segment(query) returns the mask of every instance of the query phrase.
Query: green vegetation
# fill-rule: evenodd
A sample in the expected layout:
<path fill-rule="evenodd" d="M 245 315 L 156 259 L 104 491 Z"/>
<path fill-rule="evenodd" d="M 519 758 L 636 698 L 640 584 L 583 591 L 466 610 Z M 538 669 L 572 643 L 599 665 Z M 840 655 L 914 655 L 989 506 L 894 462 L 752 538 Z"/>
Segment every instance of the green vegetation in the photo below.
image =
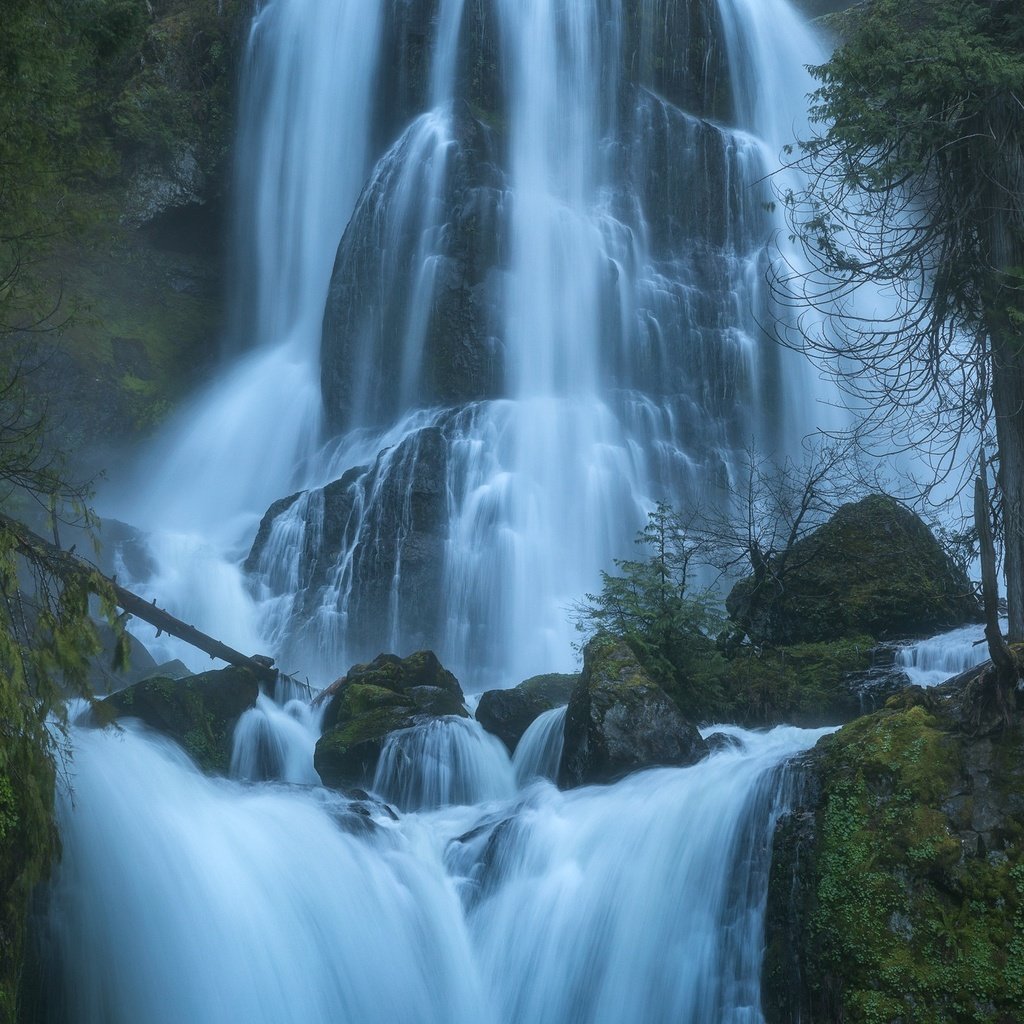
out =
<path fill-rule="evenodd" d="M 843 43 L 827 63 L 812 70 L 820 82 L 810 113 L 815 134 L 800 143 L 797 159 L 808 173 L 808 189 L 785 196 L 794 230 L 815 269 L 776 282 L 780 293 L 796 307 L 816 306 L 825 317 L 801 316 L 795 343 L 814 354 L 869 413 L 878 446 L 880 430 L 929 452 L 940 477 L 979 442 L 984 452 L 994 448 L 1004 556 L 1011 642 L 1024 639 L 1024 419 L 1019 413 L 1024 396 L 1024 112 L 1024 6 L 1013 0 L 870 0 L 845 21 Z M 852 293 L 866 283 L 878 286 L 893 302 L 883 323 L 866 320 Z"/>
<path fill-rule="evenodd" d="M 690 587 L 691 571 L 699 550 L 690 533 L 690 524 L 665 503 L 659 503 L 649 515 L 647 525 L 637 534 L 636 543 L 651 553 L 643 560 L 614 560 L 620 575 L 602 572 L 602 591 L 588 596 L 576 610 L 578 628 L 588 641 L 601 635 L 626 642 L 647 674 L 673 698 L 685 714 L 699 719 L 714 714 L 719 702 L 707 676 L 703 689 L 694 685 L 693 671 L 702 660 L 714 655 L 715 637 L 724 623 L 716 613 L 712 595 L 706 591 L 693 592 Z"/>
<path fill-rule="evenodd" d="M 1023 735 L 1007 730 L 991 740 L 971 740 L 942 711 L 922 705 L 903 707 L 896 706 L 857 721 L 823 743 L 816 772 L 822 783 L 813 860 L 797 866 L 810 895 L 802 952 L 809 1004 L 851 1024 L 976 1022 L 980 1024 L 1011 1024 L 1024 1001 L 1024 823 L 1012 810 L 1019 787 Z M 979 788 L 983 776 L 991 780 L 991 788 Z"/>

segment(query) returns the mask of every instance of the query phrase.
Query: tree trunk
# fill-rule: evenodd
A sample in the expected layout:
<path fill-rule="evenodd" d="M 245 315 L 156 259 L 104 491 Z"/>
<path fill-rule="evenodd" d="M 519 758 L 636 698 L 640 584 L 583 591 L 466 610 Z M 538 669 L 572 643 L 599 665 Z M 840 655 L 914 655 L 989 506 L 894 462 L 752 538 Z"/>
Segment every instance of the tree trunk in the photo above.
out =
<path fill-rule="evenodd" d="M 985 134 L 991 143 L 979 170 L 987 189 L 986 213 L 979 227 L 984 238 L 990 270 L 989 283 L 982 298 L 991 347 L 991 391 L 999 453 L 999 484 L 1003 502 L 1004 564 L 1006 583 L 1010 642 L 1024 642 L 1024 319 L 1024 284 L 1020 276 L 1024 260 L 1024 116 L 1019 98 L 1008 92 L 991 101 L 986 112 Z"/>
<path fill-rule="evenodd" d="M 1004 565 L 1009 623 L 1008 634 L 1010 642 L 1024 642 L 1024 348 L 1024 338 L 1012 336 L 1008 339 L 992 337 L 992 398 L 995 414 L 999 461 L 998 477 L 1002 499 Z"/>

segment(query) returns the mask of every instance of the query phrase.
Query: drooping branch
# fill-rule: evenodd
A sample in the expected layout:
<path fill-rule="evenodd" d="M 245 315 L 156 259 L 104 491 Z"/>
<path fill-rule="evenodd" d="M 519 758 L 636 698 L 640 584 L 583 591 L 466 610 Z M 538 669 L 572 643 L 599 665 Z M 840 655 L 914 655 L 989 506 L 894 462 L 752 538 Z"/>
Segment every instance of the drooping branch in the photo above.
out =
<path fill-rule="evenodd" d="M 61 574 L 74 576 L 87 581 L 95 581 L 109 589 L 118 607 L 156 627 L 158 632 L 165 632 L 182 640 L 212 657 L 249 670 L 262 681 L 270 685 L 276 684 L 279 674 L 273 666 L 272 660 L 258 656 L 247 656 L 197 629 L 123 587 L 113 579 L 102 574 L 95 566 L 72 552 L 64 550 L 43 538 L 18 521 L 0 513 L 0 527 L 10 532 L 22 550 L 33 557 L 46 559 Z M 98 593 L 99 586 L 89 586 Z"/>

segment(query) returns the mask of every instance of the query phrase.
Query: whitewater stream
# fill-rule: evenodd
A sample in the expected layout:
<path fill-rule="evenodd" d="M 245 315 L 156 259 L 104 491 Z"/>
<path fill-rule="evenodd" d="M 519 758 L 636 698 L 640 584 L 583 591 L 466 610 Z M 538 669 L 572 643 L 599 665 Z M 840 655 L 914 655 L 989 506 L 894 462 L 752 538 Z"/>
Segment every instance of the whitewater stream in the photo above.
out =
<path fill-rule="evenodd" d="M 762 734 L 725 727 L 733 742 L 693 768 L 642 771 L 612 786 L 560 792 L 543 774 L 562 738 L 541 720 L 513 765 L 501 744 L 470 720 L 444 720 L 393 738 L 372 788 L 400 809 L 397 815 L 372 801 L 362 805 L 307 783 L 316 724 L 302 703 L 251 711 L 236 733 L 236 771 L 265 757 L 268 740 L 280 751 L 280 781 L 258 783 L 203 777 L 176 745 L 129 722 L 122 732 L 75 729 L 73 760 L 59 810 L 64 855 L 49 894 L 44 965 L 50 1020 L 78 1024 L 427 1024 L 757 1024 L 767 876 L 773 826 L 792 795 L 793 777 L 783 763 L 823 733 L 782 727 Z M 403 753 L 416 756 L 402 773 L 391 770 Z"/>

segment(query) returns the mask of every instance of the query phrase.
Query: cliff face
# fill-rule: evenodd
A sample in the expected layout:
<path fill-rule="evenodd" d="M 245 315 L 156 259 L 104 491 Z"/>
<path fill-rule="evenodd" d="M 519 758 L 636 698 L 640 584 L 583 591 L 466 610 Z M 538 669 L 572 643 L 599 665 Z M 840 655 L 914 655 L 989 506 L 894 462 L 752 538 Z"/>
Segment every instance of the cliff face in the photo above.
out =
<path fill-rule="evenodd" d="M 801 805 L 778 825 L 769 893 L 767 951 L 764 976 L 765 1012 L 769 1024 L 824 1022 L 969 1022 L 1005 1024 L 1018 1020 L 1024 994 L 1024 729 L 991 722 L 980 728 L 964 709 L 965 678 L 930 691 L 913 688 L 891 699 L 885 709 L 856 721 L 820 743 L 805 759 L 806 787 Z"/>
<path fill-rule="evenodd" d="M 23 336 L 34 364 L 31 383 L 49 404 L 51 424 L 61 448 L 92 449 L 92 468 L 110 461 L 106 448 L 153 426 L 211 362 L 222 326 L 223 254 L 238 60 L 251 4 L 248 0 L 154 0 L 146 4 L 125 0 L 44 0 L 27 10 L 13 5 L 4 27 L 17 61 L 0 79 L 0 100 L 14 111 L 17 158 L 4 164 L 15 194 L 1 235 L 22 234 L 31 242 L 19 268 L 20 283 L 34 294 L 14 326 L 42 316 L 44 331 Z M 23 83 L 33 81 L 39 90 L 30 96 Z"/>

